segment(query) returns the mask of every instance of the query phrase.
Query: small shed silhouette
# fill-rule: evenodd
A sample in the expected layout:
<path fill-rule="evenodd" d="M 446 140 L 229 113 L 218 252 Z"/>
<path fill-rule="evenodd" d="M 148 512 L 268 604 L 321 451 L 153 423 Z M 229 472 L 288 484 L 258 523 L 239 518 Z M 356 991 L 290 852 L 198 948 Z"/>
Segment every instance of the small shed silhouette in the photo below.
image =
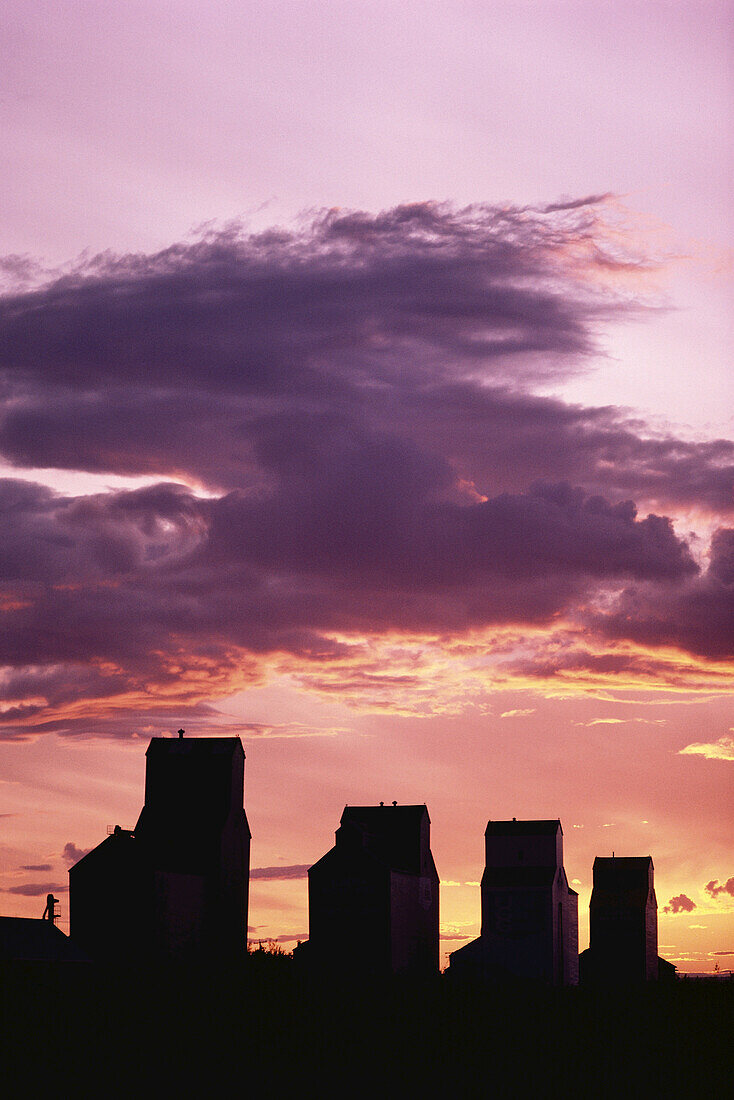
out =
<path fill-rule="evenodd" d="M 450 977 L 477 982 L 498 981 L 518 978 L 531 979 L 558 986 L 576 984 L 578 980 L 578 894 L 569 887 L 563 864 L 563 835 L 560 820 L 489 821 L 485 833 L 485 868 L 481 883 L 482 921 L 480 937 L 450 954 Z"/>
<path fill-rule="evenodd" d="M 334 847 L 309 869 L 309 941 L 301 955 L 313 965 L 372 975 L 399 974 L 428 975 L 438 971 L 439 880 L 430 847 L 430 819 L 425 805 L 399 806 L 372 806 L 346 807 L 342 815 Z"/>
<path fill-rule="evenodd" d="M 15 962 L 89 962 L 88 958 L 69 937 L 56 927 L 53 920 L 0 916 L 0 963 Z"/>
<path fill-rule="evenodd" d="M 580 957 L 582 978 L 585 982 L 634 983 L 657 980 L 661 972 L 668 976 L 670 965 L 658 958 L 657 904 L 654 886 L 654 866 L 650 855 L 642 857 L 596 857 L 593 867 L 593 886 L 590 904 L 590 946 Z"/>
<path fill-rule="evenodd" d="M 152 738 L 146 754 L 145 803 L 134 830 L 115 828 L 114 832 L 70 869 L 70 933 L 79 945 L 94 958 L 145 958 L 172 959 L 204 956 L 239 957 L 246 949 L 250 840 L 251 836 L 243 805 L 245 755 L 239 738 L 184 738 L 182 732 L 178 739 Z"/>

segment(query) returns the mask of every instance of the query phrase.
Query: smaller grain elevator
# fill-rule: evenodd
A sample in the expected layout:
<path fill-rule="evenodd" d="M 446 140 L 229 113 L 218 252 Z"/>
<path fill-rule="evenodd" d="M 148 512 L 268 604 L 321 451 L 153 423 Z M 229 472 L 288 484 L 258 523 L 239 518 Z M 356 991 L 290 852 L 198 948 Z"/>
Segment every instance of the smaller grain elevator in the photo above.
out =
<path fill-rule="evenodd" d="M 563 864 L 563 835 L 560 819 L 512 821 L 489 821 L 485 833 L 485 868 L 481 883 L 482 921 L 480 937 L 450 955 L 450 973 L 453 978 L 482 982 L 527 979 L 555 986 L 572 985 L 578 983 L 578 895 L 569 886 Z"/>
<path fill-rule="evenodd" d="M 582 977 L 584 981 L 607 983 L 637 983 L 657 980 L 660 968 L 669 965 L 658 959 L 657 904 L 654 886 L 654 870 L 652 857 L 612 857 L 596 857 L 593 867 L 593 886 L 590 904 L 590 948 L 581 955 Z"/>
<path fill-rule="evenodd" d="M 371 976 L 394 974 L 431 975 L 438 971 L 439 880 L 430 847 L 430 819 L 425 805 L 401 806 L 395 804 L 344 808 L 334 847 L 309 869 L 309 941 L 303 954 L 311 965 Z"/>

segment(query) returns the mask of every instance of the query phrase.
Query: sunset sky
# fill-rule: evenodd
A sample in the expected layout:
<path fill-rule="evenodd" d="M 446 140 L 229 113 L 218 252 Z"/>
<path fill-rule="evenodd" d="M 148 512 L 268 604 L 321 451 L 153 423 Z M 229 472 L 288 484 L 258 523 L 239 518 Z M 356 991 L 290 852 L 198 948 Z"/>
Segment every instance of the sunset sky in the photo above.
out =
<path fill-rule="evenodd" d="M 592 864 L 595 855 L 653 855 L 661 953 L 685 972 L 734 966 L 734 705 L 734 394 L 732 301 L 734 0 L 290 0 L 126 0 L 9 0 L 0 30 L 3 211 L 0 234 L 0 914 L 40 917 L 48 889 L 61 896 L 61 928 L 68 931 L 67 867 L 115 824 L 132 828 L 142 805 L 146 746 L 151 735 L 241 734 L 247 755 L 245 803 L 253 837 L 249 935 L 290 945 L 308 933 L 306 869 L 330 847 L 345 803 L 427 803 L 441 881 L 442 958 L 478 933 L 484 829 L 489 818 L 561 818 L 568 878 L 579 892 L 580 949 L 587 947 Z"/>

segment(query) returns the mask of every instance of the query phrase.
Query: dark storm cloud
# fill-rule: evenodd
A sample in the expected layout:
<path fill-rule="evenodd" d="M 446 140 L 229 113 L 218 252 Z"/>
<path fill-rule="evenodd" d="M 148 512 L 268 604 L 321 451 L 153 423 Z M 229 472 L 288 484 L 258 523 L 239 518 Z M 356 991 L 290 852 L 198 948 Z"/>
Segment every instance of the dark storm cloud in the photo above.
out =
<path fill-rule="evenodd" d="M 723 653 L 732 571 L 731 532 L 718 532 L 703 574 L 662 511 L 678 504 L 718 513 L 732 508 L 734 446 L 725 441 L 696 444 L 649 431 L 614 408 L 586 408 L 528 391 L 580 369 L 604 321 L 642 314 L 630 298 L 613 295 L 603 280 L 611 270 L 645 271 L 645 260 L 604 243 L 603 195 L 532 209 L 474 207 L 458 212 L 431 203 L 400 207 L 377 216 L 332 211 L 294 233 L 275 231 L 247 237 L 235 228 L 151 256 L 103 257 L 38 289 L 0 298 L 0 453 L 15 464 L 191 480 L 214 490 L 207 498 L 169 480 L 145 489 L 71 498 L 15 478 L 0 481 L 1 722 L 9 735 L 49 732 L 145 736 L 150 726 L 223 722 L 205 701 L 257 680 L 262 655 L 283 654 L 315 667 L 359 657 L 359 645 L 343 640 L 355 632 L 427 631 L 446 635 L 489 625 L 549 624 L 571 614 L 601 634 L 702 651 L 706 617 L 712 622 L 706 653 Z"/>
<path fill-rule="evenodd" d="M 600 281 L 609 269 L 645 268 L 643 259 L 603 245 L 603 195 L 549 205 L 542 210 L 477 207 L 458 212 L 431 203 L 406 206 L 378 215 L 328 213 L 296 233 L 272 232 L 249 237 L 233 229 L 150 256 L 104 257 L 41 288 L 0 298 L 0 367 L 5 408 L 0 421 L 0 452 L 15 465 L 193 477 L 219 489 L 259 487 L 268 476 L 255 452 L 262 427 L 304 421 L 328 433 L 331 426 L 410 438 L 419 449 L 448 462 L 454 474 L 474 481 L 482 493 L 522 489 L 536 478 L 567 479 L 593 493 L 714 508 L 734 508 L 734 447 L 725 440 L 699 444 L 651 434 L 613 409 L 584 408 L 527 393 L 528 386 L 577 371 L 595 346 L 600 321 L 641 314 L 629 297 L 613 296 Z"/>
<path fill-rule="evenodd" d="M 630 577 L 677 580 L 698 571 L 684 544 L 675 537 L 669 520 L 652 515 L 640 521 L 631 502 L 614 505 L 566 485 L 537 484 L 524 494 L 505 494 L 477 503 L 441 499 L 451 482 L 438 463 L 425 464 L 408 448 L 390 442 L 365 446 L 353 438 L 327 452 L 318 437 L 303 436 L 297 445 L 290 439 L 286 445 L 288 471 L 281 470 L 281 491 L 272 498 L 254 499 L 233 494 L 211 508 L 212 525 L 207 545 L 193 554 L 193 562 L 214 564 L 236 559 L 254 568 L 337 577 L 375 587 L 388 583 L 428 593 L 445 588 L 461 589 L 488 578 L 501 579 L 511 588 L 516 581 L 547 581 L 548 593 L 563 602 L 570 579 Z M 502 619 L 503 592 L 497 590 L 497 616 Z M 531 594 L 525 611 L 533 617 Z"/>
<path fill-rule="evenodd" d="M 420 444 L 447 456 L 459 473 L 485 491 L 522 489 L 531 481 L 551 476 L 618 499 L 630 496 L 659 507 L 682 505 L 714 512 L 734 513 L 734 444 L 726 439 L 692 443 L 669 436 L 646 432 L 642 423 L 627 418 L 612 407 L 585 407 L 566 403 L 558 399 L 467 382 L 441 384 L 405 399 L 391 424 L 404 423 L 404 431 Z"/>
<path fill-rule="evenodd" d="M 288 652 L 309 663 L 339 660 L 350 648 L 323 635 L 332 631 L 459 630 L 488 624 L 546 622 L 600 585 L 681 581 L 698 569 L 666 518 L 637 518 L 632 504 L 612 504 L 564 485 L 537 485 L 525 494 L 503 494 L 488 501 L 457 500 L 444 466 L 406 446 L 345 437 L 340 447 L 299 429 L 298 440 L 267 440 L 269 466 L 278 471 L 277 489 L 268 494 L 231 493 L 220 499 L 199 499 L 179 486 L 159 485 L 147 489 L 80 498 L 56 496 L 13 482 L 0 488 L 12 505 L 0 655 L 6 728 L 39 732 L 131 732 L 130 706 L 144 707 L 153 684 L 159 696 L 172 691 L 177 704 L 168 708 L 158 698 L 157 720 L 211 717 L 200 694 L 226 693 L 230 676 L 255 676 L 258 655 Z M 55 716 L 57 709 L 94 697 L 109 701 L 100 718 Z"/>
<path fill-rule="evenodd" d="M 474 482 L 482 492 L 524 489 L 530 481 L 550 476 L 620 499 L 630 496 L 659 507 L 678 505 L 734 513 L 734 445 L 725 439 L 698 443 L 641 434 L 641 427 L 612 408 L 588 408 L 474 381 L 437 381 L 410 389 L 404 377 L 399 385 L 384 385 L 376 392 L 362 386 L 344 394 L 254 401 L 235 394 L 149 392 L 143 389 L 120 392 L 41 394 L 15 402 L 0 426 L 0 448 L 15 464 L 129 474 L 172 474 L 189 476 L 219 488 L 252 488 L 267 484 L 268 472 L 257 449 L 264 432 L 288 431 L 296 421 L 326 433 L 356 430 L 396 436 L 449 463 L 453 474 Z"/>
<path fill-rule="evenodd" d="M 455 373 L 455 364 L 502 360 L 498 373 L 534 375 L 569 371 L 548 356 L 572 356 L 591 350 L 590 322 L 623 307 L 575 280 L 563 255 L 569 245 L 589 237 L 594 227 L 587 208 L 568 226 L 540 213 L 478 207 L 459 212 L 423 203 L 376 215 L 327 213 L 299 234 L 273 232 L 247 237 L 231 230 L 151 256 L 102 257 L 74 276 L 66 276 L 35 292 L 5 297 L 0 307 L 0 358 L 10 383 L 52 384 L 55 394 L 73 389 L 93 393 L 122 384 L 152 390 L 182 385 L 197 391 L 264 397 L 312 397 L 378 381 L 397 384 L 406 365 L 424 379 Z M 506 356 L 524 356 L 509 367 Z"/>
<path fill-rule="evenodd" d="M 161 485 L 127 494 L 104 497 L 61 498 L 42 487 L 14 479 L 0 479 L 0 583 L 34 582 L 53 583 L 83 577 L 86 582 L 113 577 L 169 555 L 184 553 L 190 540 L 196 538 L 197 514 L 190 497 L 180 486 Z"/>
<path fill-rule="evenodd" d="M 699 656 L 723 660 L 734 656 L 734 529 L 719 529 L 712 537 L 708 567 L 701 575 L 689 578 L 685 583 L 673 589 L 664 589 L 643 584 L 631 587 L 622 594 L 614 612 L 593 619 L 593 627 L 609 637 L 630 639 L 651 647 L 672 646 Z"/>

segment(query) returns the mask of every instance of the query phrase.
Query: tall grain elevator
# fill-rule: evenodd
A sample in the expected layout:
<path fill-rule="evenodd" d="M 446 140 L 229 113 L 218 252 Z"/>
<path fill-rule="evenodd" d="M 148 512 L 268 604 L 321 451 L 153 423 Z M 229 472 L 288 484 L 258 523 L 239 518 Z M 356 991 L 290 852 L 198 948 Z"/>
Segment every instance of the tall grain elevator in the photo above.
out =
<path fill-rule="evenodd" d="M 133 831 L 118 828 L 70 869 L 70 932 L 75 941 L 93 958 L 120 959 L 159 959 L 236 958 L 245 954 L 248 907 L 250 832 L 243 805 L 245 753 L 239 738 L 185 738 L 181 730 L 177 738 L 152 738 L 146 753 L 145 803 Z"/>

